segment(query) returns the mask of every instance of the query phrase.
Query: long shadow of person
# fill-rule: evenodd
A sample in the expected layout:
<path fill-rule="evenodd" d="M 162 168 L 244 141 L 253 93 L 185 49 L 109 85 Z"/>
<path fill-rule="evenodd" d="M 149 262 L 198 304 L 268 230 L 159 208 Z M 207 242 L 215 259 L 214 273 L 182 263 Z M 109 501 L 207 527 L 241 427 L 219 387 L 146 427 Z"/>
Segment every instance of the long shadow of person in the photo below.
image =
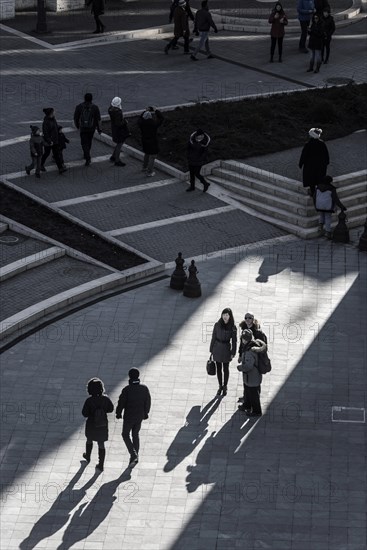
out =
<path fill-rule="evenodd" d="M 114 503 L 119 498 L 115 494 L 120 484 L 131 479 L 131 468 L 127 468 L 119 477 L 109 482 L 105 483 L 100 487 L 91 501 L 82 503 L 74 514 L 70 522 L 64 532 L 62 541 L 56 550 L 67 550 L 80 541 L 86 538 L 95 531 L 108 515 Z M 132 492 L 128 498 L 134 498 Z"/>
<path fill-rule="evenodd" d="M 243 457 L 245 453 L 243 442 L 256 423 L 250 420 L 241 412 L 237 410 L 218 432 L 213 432 L 200 450 L 196 458 L 196 464 L 187 468 L 189 473 L 186 479 L 186 488 L 189 493 L 195 492 L 201 485 L 210 485 L 215 484 L 217 488 L 221 488 L 226 481 L 227 469 L 231 464 L 235 465 L 243 462 Z"/>
<path fill-rule="evenodd" d="M 164 467 L 164 472 L 170 472 L 188 456 L 193 451 L 206 435 L 208 431 L 208 423 L 209 419 L 218 408 L 222 400 L 215 396 L 202 410 L 199 404 L 192 407 L 186 418 L 185 425 L 180 429 L 166 452 L 167 462 Z"/>
<path fill-rule="evenodd" d="M 74 487 L 81 477 L 87 465 L 87 462 L 82 462 L 79 469 L 68 484 L 59 494 L 49 510 L 36 522 L 27 538 L 20 543 L 19 550 L 30 550 L 36 547 L 42 540 L 50 537 L 65 525 L 69 519 L 71 512 L 84 497 L 87 491 L 94 483 L 100 474 L 99 472 L 95 473 L 81 488 L 75 489 Z"/>

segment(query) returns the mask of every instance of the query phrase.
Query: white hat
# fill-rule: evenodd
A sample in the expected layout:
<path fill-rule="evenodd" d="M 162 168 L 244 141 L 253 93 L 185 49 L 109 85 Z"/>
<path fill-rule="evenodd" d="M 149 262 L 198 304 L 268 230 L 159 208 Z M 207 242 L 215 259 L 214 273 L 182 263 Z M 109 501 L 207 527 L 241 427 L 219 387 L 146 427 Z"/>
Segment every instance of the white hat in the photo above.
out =
<path fill-rule="evenodd" d="M 180 6 L 184 6 L 186 4 L 186 0 L 179 0 L 178 5 Z"/>
<path fill-rule="evenodd" d="M 143 114 L 143 118 L 144 120 L 151 119 L 152 117 L 152 112 L 150 111 L 145 111 Z"/>
<path fill-rule="evenodd" d="M 111 105 L 114 107 L 121 107 L 121 102 L 122 102 L 120 97 L 114 97 L 111 102 Z"/>
<path fill-rule="evenodd" d="M 309 131 L 309 136 L 314 139 L 320 139 L 322 133 L 322 129 L 318 128 L 311 128 Z"/>

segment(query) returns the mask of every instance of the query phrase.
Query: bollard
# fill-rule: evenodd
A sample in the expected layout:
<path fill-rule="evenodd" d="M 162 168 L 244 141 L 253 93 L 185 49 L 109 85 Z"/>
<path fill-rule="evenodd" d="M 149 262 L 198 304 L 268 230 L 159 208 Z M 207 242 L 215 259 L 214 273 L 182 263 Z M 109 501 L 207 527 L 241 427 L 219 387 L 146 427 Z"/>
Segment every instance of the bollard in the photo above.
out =
<path fill-rule="evenodd" d="M 361 236 L 359 242 L 358 248 L 362 251 L 367 251 L 367 217 L 364 226 L 364 231 Z"/>
<path fill-rule="evenodd" d="M 195 265 L 195 261 L 193 259 L 190 266 L 188 270 L 189 272 L 189 276 L 187 280 L 184 285 L 183 294 L 184 296 L 193 298 L 201 296 L 201 285 L 197 277 L 198 270 Z"/>
<path fill-rule="evenodd" d="M 333 232 L 333 236 L 332 238 L 333 242 L 342 243 L 349 243 L 350 238 L 349 237 L 349 230 L 346 223 L 346 219 L 347 217 L 344 211 L 341 211 L 338 216 L 339 221 Z"/>
<path fill-rule="evenodd" d="M 178 257 L 175 259 L 176 267 L 174 271 L 171 276 L 170 283 L 170 288 L 177 290 L 183 290 L 185 282 L 188 279 L 184 270 L 186 269 L 183 265 L 185 261 L 182 257 L 182 253 L 178 251 Z"/>

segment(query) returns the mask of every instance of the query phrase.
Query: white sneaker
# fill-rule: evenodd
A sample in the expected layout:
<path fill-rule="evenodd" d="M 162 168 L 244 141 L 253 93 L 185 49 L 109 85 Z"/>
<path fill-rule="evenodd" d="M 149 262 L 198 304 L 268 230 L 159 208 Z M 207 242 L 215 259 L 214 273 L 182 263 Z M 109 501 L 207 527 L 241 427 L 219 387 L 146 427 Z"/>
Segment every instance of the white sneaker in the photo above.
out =
<path fill-rule="evenodd" d="M 153 172 L 149 172 L 151 173 L 147 172 L 146 175 L 148 177 L 153 177 L 155 174 L 154 170 Z"/>

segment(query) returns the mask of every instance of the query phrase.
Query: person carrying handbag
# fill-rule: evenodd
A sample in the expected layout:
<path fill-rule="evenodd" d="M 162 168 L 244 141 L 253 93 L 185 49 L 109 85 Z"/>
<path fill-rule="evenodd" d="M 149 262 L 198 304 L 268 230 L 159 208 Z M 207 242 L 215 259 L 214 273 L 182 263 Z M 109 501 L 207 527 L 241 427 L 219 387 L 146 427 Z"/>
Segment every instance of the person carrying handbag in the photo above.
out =
<path fill-rule="evenodd" d="M 237 344 L 237 332 L 231 308 L 225 308 L 222 312 L 221 317 L 214 325 L 210 347 L 210 351 L 216 364 L 217 376 L 219 387 L 217 394 L 219 397 L 221 394 L 226 397 L 229 377 L 229 364 L 230 362 L 236 354 Z"/>

